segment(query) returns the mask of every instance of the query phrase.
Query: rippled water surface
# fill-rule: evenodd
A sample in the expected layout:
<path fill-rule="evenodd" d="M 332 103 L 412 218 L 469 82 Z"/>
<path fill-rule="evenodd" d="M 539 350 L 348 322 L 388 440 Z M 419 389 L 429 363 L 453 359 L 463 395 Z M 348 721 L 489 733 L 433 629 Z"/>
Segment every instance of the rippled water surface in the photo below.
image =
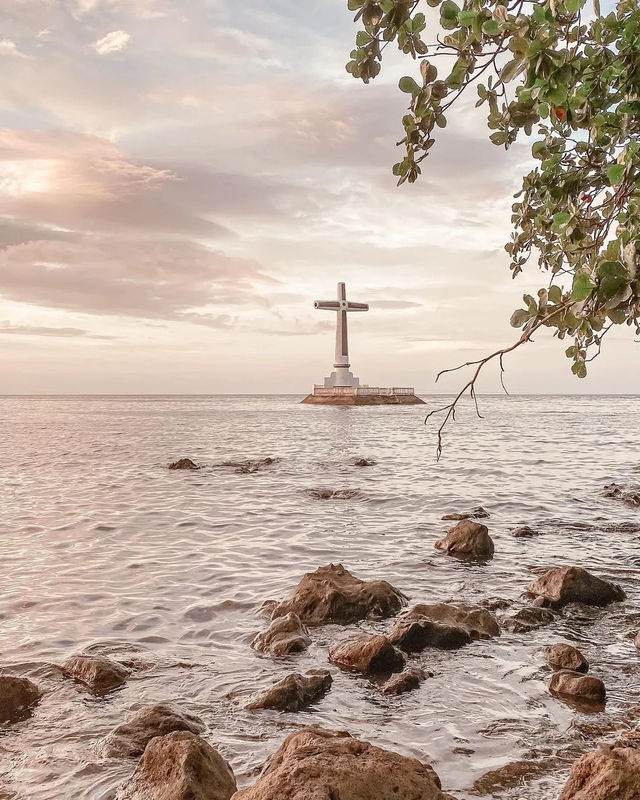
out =
<path fill-rule="evenodd" d="M 602 487 L 612 481 L 629 486 L 640 484 L 640 397 L 485 397 L 483 421 L 474 418 L 469 407 L 447 434 L 444 458 L 435 464 L 434 426 L 423 426 L 424 407 L 331 408 L 299 405 L 297 397 L 227 397 L 0 398 L 1 555 L 0 656 L 3 671 L 29 676 L 47 691 L 32 717 L 0 731 L 0 791 L 24 800 L 106 800 L 134 767 L 134 762 L 97 756 L 98 741 L 142 705 L 165 700 L 176 701 L 206 720 L 209 738 L 231 762 L 241 786 L 252 781 L 261 763 L 297 725 L 314 723 L 343 730 L 432 763 L 446 788 L 461 799 L 478 796 L 548 800 L 556 798 L 572 760 L 595 743 L 639 722 L 640 660 L 629 634 L 640 628 L 640 511 L 603 495 Z M 287 673 L 327 665 L 327 647 L 348 632 L 336 625 L 313 630 L 310 650 L 283 660 L 267 658 L 250 649 L 251 638 L 269 621 L 259 609 L 265 600 L 287 596 L 305 571 L 338 561 L 362 578 L 386 578 L 416 601 L 507 599 L 510 613 L 524 605 L 523 591 L 541 567 L 575 563 L 624 585 L 628 601 L 604 610 L 569 609 L 554 625 L 529 634 L 504 633 L 499 640 L 477 642 L 457 652 L 426 651 L 414 660 L 435 674 L 416 691 L 397 698 L 385 697 L 369 680 L 333 669 L 333 689 L 310 713 L 245 712 L 242 698 Z M 609 689 L 605 713 L 585 714 L 550 696 L 543 646 L 558 641 L 576 642 Z M 91 646 L 101 652 L 137 651 L 141 666 L 125 686 L 100 699 L 63 677 L 57 667 L 69 655 Z M 460 562 L 433 549 L 448 525 L 441 516 L 482 504 L 497 553 L 490 563 Z M 277 457 L 278 462 L 250 475 L 216 465 L 227 459 Z M 185 455 L 206 466 L 199 472 L 170 472 L 167 463 Z M 318 499 L 309 489 L 357 489 L 350 499 Z M 515 539 L 509 530 L 524 523 L 541 530 L 538 539 Z M 529 763 L 505 776 L 482 776 L 519 760 Z M 387 631 L 390 621 L 361 624 L 363 630 Z M 374 459 L 377 465 L 358 469 L 351 462 L 361 456 Z M 427 409 L 443 402 L 431 397 Z"/>

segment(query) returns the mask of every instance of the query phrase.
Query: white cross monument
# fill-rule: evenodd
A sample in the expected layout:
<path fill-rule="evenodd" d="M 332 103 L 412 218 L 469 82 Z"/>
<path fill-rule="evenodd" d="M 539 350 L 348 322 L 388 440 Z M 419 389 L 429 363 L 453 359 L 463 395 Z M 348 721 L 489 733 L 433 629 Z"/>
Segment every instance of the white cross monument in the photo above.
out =
<path fill-rule="evenodd" d="M 359 386 L 359 381 L 349 369 L 347 316 L 347 312 L 363 312 L 369 310 L 369 304 L 347 301 L 345 282 L 338 282 L 337 300 L 331 301 L 314 301 L 314 309 L 336 311 L 336 337 L 334 367 L 335 371 L 331 373 L 330 377 L 324 379 L 324 387 L 344 386 L 355 387 Z"/>

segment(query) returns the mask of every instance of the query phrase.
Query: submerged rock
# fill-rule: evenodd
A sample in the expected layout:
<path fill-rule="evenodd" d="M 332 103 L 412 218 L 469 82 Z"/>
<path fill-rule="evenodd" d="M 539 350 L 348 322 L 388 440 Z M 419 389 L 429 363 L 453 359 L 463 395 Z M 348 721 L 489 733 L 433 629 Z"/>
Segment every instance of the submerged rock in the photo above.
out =
<path fill-rule="evenodd" d="M 103 694 L 125 683 L 131 671 L 119 663 L 102 656 L 80 654 L 71 657 L 61 666 L 65 676 L 70 677 L 84 684 L 95 694 Z"/>
<path fill-rule="evenodd" d="M 586 673 L 589 668 L 588 662 L 577 648 L 567 644 L 559 643 L 548 648 L 547 655 L 547 663 L 555 670 L 570 670 L 582 673 Z"/>
<path fill-rule="evenodd" d="M 419 761 L 353 738 L 348 733 L 328 731 L 318 728 L 306 728 L 292 734 L 285 739 L 281 747 L 268 761 L 262 775 L 254 785 L 237 793 L 233 800 L 332 800 L 428 800 L 454 800 L 451 796 L 442 791 L 440 780 L 432 767 Z"/>
<path fill-rule="evenodd" d="M 616 747 L 612 748 L 604 747 L 587 753 L 573 765 L 569 778 L 558 800 L 637 800 L 640 796 L 640 749 Z"/>
<path fill-rule="evenodd" d="M 269 709 L 287 712 L 297 712 L 324 696 L 329 690 L 332 684 L 331 674 L 326 670 L 311 670 L 304 675 L 297 673 L 290 674 L 250 700 L 245 707 L 250 710 Z"/>
<path fill-rule="evenodd" d="M 533 583 L 528 587 L 529 594 L 538 597 L 546 605 L 557 608 L 575 602 L 601 606 L 625 599 L 625 594 L 621 587 L 608 581 L 597 577 L 582 568 L 576 567 L 558 567 L 549 569 Z"/>
<path fill-rule="evenodd" d="M 279 460 L 271 457 L 267 457 L 262 459 L 254 460 L 249 459 L 237 461 L 233 461 L 233 460 L 222 462 L 219 466 L 229 467 L 234 468 L 234 471 L 239 474 L 251 474 L 256 472 L 265 467 L 275 463 Z"/>
<path fill-rule="evenodd" d="M 514 529 L 511 531 L 511 535 L 516 538 L 530 538 L 539 536 L 540 532 L 534 529 L 527 525 L 525 525 Z"/>
<path fill-rule="evenodd" d="M 178 460 L 169 464 L 169 470 L 198 470 L 202 467 L 199 466 L 189 458 L 182 458 Z"/>
<path fill-rule="evenodd" d="M 33 708 L 39 701 L 42 693 L 36 684 L 26 678 L 8 675 L 0 675 L 0 723 L 18 721 L 29 716 Z"/>
<path fill-rule="evenodd" d="M 354 466 L 363 467 L 373 466 L 377 463 L 374 459 L 360 458 L 356 458 L 353 463 Z"/>
<path fill-rule="evenodd" d="M 478 506 L 470 511 L 459 513 L 460 512 L 446 514 L 441 519 L 445 521 L 459 521 L 476 518 L 477 519 L 490 517 L 489 512 L 481 506 Z"/>
<path fill-rule="evenodd" d="M 374 636 L 363 636 L 340 643 L 331 649 L 329 655 L 330 661 L 343 669 L 364 674 L 380 674 L 397 672 L 403 669 L 405 665 L 405 656 L 397 649 L 393 645 L 388 637 L 380 635 Z"/>
<path fill-rule="evenodd" d="M 416 689 L 427 677 L 425 671 L 417 667 L 409 667 L 398 674 L 388 679 L 382 687 L 382 693 L 389 695 L 399 695 Z"/>
<path fill-rule="evenodd" d="M 635 645 L 638 650 L 640 650 L 640 630 L 636 635 L 634 641 Z"/>
<path fill-rule="evenodd" d="M 384 618 L 397 612 L 406 602 L 406 598 L 401 592 L 385 581 L 363 581 L 353 575 L 341 565 L 330 564 L 304 575 L 291 598 L 278 604 L 273 613 L 274 617 L 291 612 L 295 612 L 306 625 L 315 626 L 333 623 L 348 624 L 370 617 Z"/>
<path fill-rule="evenodd" d="M 606 497 L 618 499 L 632 506 L 640 506 L 640 488 L 634 487 L 630 489 L 626 489 L 614 483 L 612 483 L 604 487 L 604 493 Z"/>
<path fill-rule="evenodd" d="M 485 639 L 500 635 L 499 627 L 493 615 L 487 609 L 461 604 L 441 604 L 419 604 L 415 606 L 395 624 L 390 636 L 392 642 L 407 652 L 417 652 L 429 647 L 441 649 L 456 649 L 476 639 Z"/>
<path fill-rule="evenodd" d="M 600 679 L 582 674 L 579 672 L 567 669 L 563 669 L 555 673 L 552 677 L 549 685 L 549 689 L 552 693 L 591 703 L 599 704 L 604 702 L 606 698 L 606 692 L 604 684 Z"/>
<path fill-rule="evenodd" d="M 101 754 L 105 757 L 130 757 L 141 756 L 151 739 L 177 731 L 187 731 L 195 734 L 204 732 L 205 726 L 201 719 L 173 705 L 165 704 L 158 704 L 141 709 L 131 719 L 115 728 L 105 739 L 100 750 Z"/>
<path fill-rule="evenodd" d="M 297 614 L 290 612 L 274 618 L 267 630 L 258 634 L 254 639 L 251 646 L 258 651 L 269 652 L 278 656 L 306 650 L 311 641 L 306 628 Z"/>
<path fill-rule="evenodd" d="M 218 752 L 202 738 L 190 732 L 181 731 L 154 738 L 148 745 L 134 773 L 116 795 L 116 800 L 229 800 L 237 788 L 231 768 Z"/>
<path fill-rule="evenodd" d="M 307 490 L 307 493 L 312 497 L 316 499 L 351 499 L 355 497 L 360 493 L 358 489 L 341 489 L 319 488 L 312 488 Z"/>
<path fill-rule="evenodd" d="M 501 621 L 504 628 L 515 633 L 519 633 L 528 632 L 544 626 L 555 621 L 555 617 L 553 613 L 545 608 L 534 606 L 529 606 L 519 610 L 516 614 Z"/>
<path fill-rule="evenodd" d="M 463 556 L 484 557 L 491 558 L 494 554 L 494 544 L 485 525 L 468 520 L 463 520 L 450 530 L 444 538 L 435 543 L 435 547 L 445 551 L 450 555 Z"/>

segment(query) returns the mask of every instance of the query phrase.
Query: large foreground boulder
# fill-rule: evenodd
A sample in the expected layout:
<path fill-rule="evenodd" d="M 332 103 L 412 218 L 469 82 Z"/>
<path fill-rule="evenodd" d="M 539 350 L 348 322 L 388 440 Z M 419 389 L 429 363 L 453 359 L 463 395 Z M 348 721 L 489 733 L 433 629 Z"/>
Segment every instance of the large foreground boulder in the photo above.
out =
<path fill-rule="evenodd" d="M 408 758 L 353 738 L 347 733 L 329 731 L 317 728 L 306 728 L 290 735 L 268 762 L 260 779 L 251 787 L 240 791 L 234 796 L 234 800 L 454 800 L 442 791 L 439 778 L 431 767 L 413 758 Z"/>
<path fill-rule="evenodd" d="M 328 692 L 332 684 L 331 674 L 326 670 L 311 670 L 304 675 L 297 673 L 290 674 L 259 694 L 250 699 L 245 707 L 250 710 L 267 709 L 289 712 L 297 712 L 307 707 Z"/>
<path fill-rule="evenodd" d="M 576 648 L 568 644 L 560 643 L 549 647 L 547 654 L 547 664 L 555 670 L 571 670 L 576 672 L 585 673 L 589 670 L 589 665 L 582 653 Z"/>
<path fill-rule="evenodd" d="M 383 618 L 395 613 L 406 603 L 406 598 L 401 592 L 385 581 L 364 581 L 354 576 L 341 565 L 330 564 L 304 575 L 291 598 L 278 604 L 273 613 L 274 618 L 294 611 L 306 625 L 315 626 L 331 623 L 348 624 L 370 617 Z"/>
<path fill-rule="evenodd" d="M 528 593 L 540 599 L 543 604 L 557 609 L 570 603 L 582 603 L 590 605 L 601 606 L 625 599 L 625 594 L 620 586 L 593 575 L 583 568 L 575 567 L 555 567 L 548 570 L 529 586 Z"/>
<path fill-rule="evenodd" d="M 364 636 L 342 642 L 330 649 L 329 660 L 334 664 L 345 670 L 367 674 L 389 674 L 403 670 L 405 663 L 405 657 L 391 642 L 388 637 L 380 635 Z"/>
<path fill-rule="evenodd" d="M 125 683 L 131 671 L 118 662 L 102 656 L 80 654 L 72 656 L 61 666 L 65 676 L 70 677 L 80 682 L 89 688 L 91 692 L 97 695 L 102 695 Z"/>
<path fill-rule="evenodd" d="M 131 777 L 120 789 L 116 795 L 116 800 L 229 800 L 236 790 L 236 782 L 230 767 L 218 752 L 202 738 L 190 732 L 176 732 L 151 740 Z"/>
<path fill-rule="evenodd" d="M 454 528 L 450 529 L 445 537 L 434 544 L 436 548 L 445 551 L 448 555 L 461 556 L 468 556 L 482 558 L 491 558 L 494 554 L 494 544 L 485 525 L 469 520 L 462 520 Z"/>
<path fill-rule="evenodd" d="M 0 723 L 17 721 L 29 716 L 33 707 L 37 704 L 42 694 L 38 686 L 28 679 L 16 676 L 2 675 L 0 679 Z"/>
<path fill-rule="evenodd" d="M 147 745 L 153 738 L 166 735 L 176 731 L 187 731 L 195 734 L 204 732 L 205 726 L 200 718 L 170 704 L 158 704 L 141 709 L 131 719 L 115 728 L 105 739 L 100 749 L 101 755 L 105 757 L 134 757 L 142 755 Z"/>
<path fill-rule="evenodd" d="M 606 699 L 606 691 L 604 683 L 598 678 L 567 669 L 561 669 L 552 676 L 549 686 L 550 691 L 555 694 L 589 704 L 602 704 Z"/>
<path fill-rule="evenodd" d="M 640 749 L 616 747 L 612 748 L 605 747 L 586 754 L 573 765 L 569 779 L 558 800 L 638 800 L 640 796 Z"/>
<path fill-rule="evenodd" d="M 273 620 L 267 630 L 258 634 L 252 642 L 252 647 L 257 650 L 279 656 L 306 650 L 311 641 L 306 628 L 302 623 L 298 615 L 292 612 L 277 617 Z"/>
<path fill-rule="evenodd" d="M 417 604 L 395 624 L 390 636 L 392 642 L 407 652 L 417 652 L 429 647 L 441 649 L 456 649 L 476 639 L 485 639 L 500 635 L 500 630 L 494 616 L 486 609 L 463 604 Z"/>

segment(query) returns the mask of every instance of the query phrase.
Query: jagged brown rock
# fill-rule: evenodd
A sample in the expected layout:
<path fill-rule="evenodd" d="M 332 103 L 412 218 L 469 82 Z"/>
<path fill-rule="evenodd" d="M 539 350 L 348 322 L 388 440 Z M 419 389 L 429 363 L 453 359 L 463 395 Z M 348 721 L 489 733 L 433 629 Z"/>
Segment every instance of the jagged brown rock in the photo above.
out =
<path fill-rule="evenodd" d="M 142 709 L 136 713 L 126 722 L 116 727 L 104 740 L 100 750 L 102 757 L 135 757 L 141 755 L 150 741 L 157 736 L 163 736 L 176 731 L 186 731 L 196 734 L 204 732 L 205 726 L 200 718 L 170 704 L 157 704 Z"/>
<path fill-rule="evenodd" d="M 363 467 L 373 466 L 377 464 L 373 459 L 362 458 L 358 458 L 353 461 L 354 466 Z"/>
<path fill-rule="evenodd" d="M 428 647 L 440 649 L 456 649 L 476 639 L 485 639 L 500 635 L 500 629 L 494 617 L 487 609 L 461 604 L 418 604 L 398 620 L 390 635 L 391 642 L 407 652 L 418 652 Z"/>
<path fill-rule="evenodd" d="M 364 674 L 381 674 L 397 672 L 403 669 L 405 664 L 405 656 L 397 649 L 393 645 L 388 637 L 380 635 L 359 637 L 342 642 L 330 649 L 329 661 L 343 669 Z"/>
<path fill-rule="evenodd" d="M 17 721 L 28 716 L 33 708 L 39 701 L 42 693 L 37 685 L 28 679 L 18 676 L 0 675 L 0 723 Z"/>
<path fill-rule="evenodd" d="M 528 587 L 528 593 L 540 599 L 544 604 L 556 608 L 575 602 L 591 605 L 602 606 L 625 599 L 625 594 L 621 587 L 606 580 L 596 577 L 581 567 L 557 567 L 549 569 Z"/>
<path fill-rule="evenodd" d="M 447 514 L 441 517 L 442 520 L 447 521 L 458 521 L 476 518 L 486 518 L 490 517 L 489 512 L 481 506 L 479 506 L 468 512 L 456 512 Z"/>
<path fill-rule="evenodd" d="M 403 615 L 402 620 L 427 619 L 438 623 L 460 627 L 466 630 L 470 635 L 472 639 L 489 639 L 500 635 L 500 628 L 495 618 L 488 609 L 464 603 L 437 603 L 435 604 L 416 604 L 407 613 Z"/>
<path fill-rule="evenodd" d="M 554 673 L 548 686 L 552 693 L 572 698 L 590 703 L 603 703 L 606 698 L 606 692 L 604 684 L 600 679 L 571 670 L 564 669 Z"/>
<path fill-rule="evenodd" d="M 433 800 L 455 800 L 442 790 L 440 781 L 432 766 L 353 738 L 348 733 L 328 731 L 318 728 L 305 728 L 288 736 L 280 748 L 268 761 L 262 775 L 254 785 L 237 793 L 233 800 Z"/>
<path fill-rule="evenodd" d="M 278 461 L 278 459 L 270 457 L 266 457 L 266 458 L 254 460 L 248 459 L 237 461 L 230 460 L 221 463 L 219 466 L 229 467 L 234 468 L 234 471 L 239 474 L 252 474 L 267 466 L 270 466 Z"/>
<path fill-rule="evenodd" d="M 511 535 L 516 538 L 529 538 L 536 537 L 540 535 L 539 531 L 536 530 L 527 525 L 524 525 L 519 527 L 512 530 Z"/>
<path fill-rule="evenodd" d="M 258 651 L 269 652 L 278 656 L 306 650 L 311 641 L 306 628 L 297 614 L 290 612 L 274 618 L 267 630 L 258 634 L 254 639 L 251 646 Z"/>
<path fill-rule="evenodd" d="M 119 663 L 102 656 L 79 654 L 70 657 L 62 666 L 63 673 L 87 686 L 93 693 L 98 695 L 103 694 L 125 683 L 131 671 Z"/>
<path fill-rule="evenodd" d="M 513 615 L 502 620 L 502 627 L 515 633 L 528 632 L 554 622 L 555 618 L 554 614 L 548 609 L 537 606 L 528 606 L 521 609 Z"/>
<path fill-rule="evenodd" d="M 168 468 L 171 470 L 198 470 L 202 467 L 199 466 L 189 458 L 182 458 L 174 462 L 170 463 Z"/>
<path fill-rule="evenodd" d="M 326 670 L 312 670 L 303 675 L 296 673 L 288 675 L 264 691 L 250 699 L 245 708 L 250 710 L 269 709 L 287 712 L 296 712 L 308 706 L 328 692 L 332 684 L 331 674 Z"/>
<path fill-rule="evenodd" d="M 640 796 L 640 749 L 616 747 L 612 748 L 604 747 L 587 753 L 573 765 L 569 778 L 558 800 L 638 800 Z"/>
<path fill-rule="evenodd" d="M 445 537 L 434 544 L 436 548 L 445 551 L 448 555 L 482 557 L 489 558 L 494 555 L 494 544 L 485 525 L 469 520 L 462 520 L 453 528 L 449 530 Z"/>
<path fill-rule="evenodd" d="M 146 748 L 134 773 L 116 794 L 116 800 L 229 800 L 236 791 L 236 782 L 230 767 L 218 752 L 202 738 L 190 732 L 180 731 L 152 739 Z"/>
<path fill-rule="evenodd" d="M 331 623 L 348 624 L 370 617 L 383 618 L 396 613 L 406 602 L 406 597 L 398 590 L 386 581 L 363 581 L 353 575 L 341 565 L 330 564 L 305 575 L 296 588 L 291 598 L 278 604 L 272 613 L 274 617 L 291 612 L 295 612 L 306 625 L 315 626 Z"/>
<path fill-rule="evenodd" d="M 320 487 L 308 489 L 307 492 L 310 496 L 316 499 L 326 500 L 327 499 L 351 499 L 359 495 L 359 489 L 333 489 Z"/>
<path fill-rule="evenodd" d="M 570 670 L 582 673 L 586 673 L 589 668 L 588 662 L 580 651 L 576 648 L 570 645 L 562 643 L 558 643 L 550 647 L 547 652 L 547 663 L 555 670 Z"/>
<path fill-rule="evenodd" d="M 389 695 L 399 695 L 418 688 L 423 681 L 428 677 L 425 671 L 417 667 L 409 667 L 398 674 L 393 676 L 386 681 L 382 688 L 383 693 Z"/>
<path fill-rule="evenodd" d="M 606 497 L 618 499 L 632 506 L 640 506 L 640 488 L 634 487 L 627 489 L 616 484 L 612 483 L 604 487 L 604 493 Z"/>

